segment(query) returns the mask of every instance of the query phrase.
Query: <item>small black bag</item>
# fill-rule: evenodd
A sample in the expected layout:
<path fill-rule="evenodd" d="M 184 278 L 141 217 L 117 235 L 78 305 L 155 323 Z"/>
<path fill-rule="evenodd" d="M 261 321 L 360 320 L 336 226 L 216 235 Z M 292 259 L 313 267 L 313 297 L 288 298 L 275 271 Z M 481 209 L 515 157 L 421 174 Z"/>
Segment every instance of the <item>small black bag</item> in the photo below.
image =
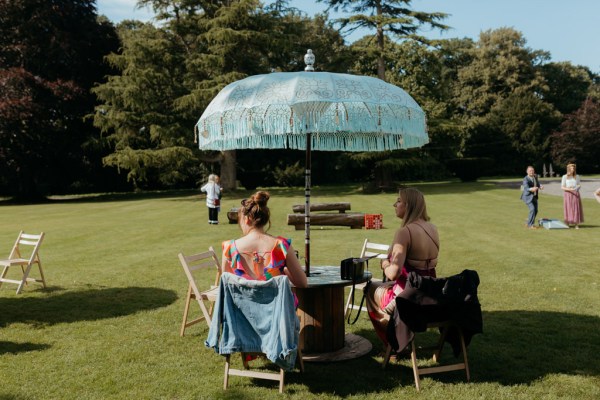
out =
<path fill-rule="evenodd" d="M 341 261 L 341 279 L 346 280 L 353 280 L 360 278 L 364 275 L 365 262 L 367 262 L 368 258 L 348 258 Z"/>
<path fill-rule="evenodd" d="M 350 304 L 354 305 L 354 298 L 356 281 L 364 276 L 365 266 L 366 264 L 368 269 L 368 260 L 376 256 L 372 257 L 356 258 L 348 258 L 341 261 L 340 270 L 341 279 L 346 280 L 352 280 L 352 295 L 350 300 Z M 349 311 L 347 323 L 352 324 L 356 323 L 361 311 L 370 282 L 369 280 L 363 292 L 363 296 L 361 300 L 357 314 L 353 322 L 350 322 L 351 320 L 352 309 Z"/>

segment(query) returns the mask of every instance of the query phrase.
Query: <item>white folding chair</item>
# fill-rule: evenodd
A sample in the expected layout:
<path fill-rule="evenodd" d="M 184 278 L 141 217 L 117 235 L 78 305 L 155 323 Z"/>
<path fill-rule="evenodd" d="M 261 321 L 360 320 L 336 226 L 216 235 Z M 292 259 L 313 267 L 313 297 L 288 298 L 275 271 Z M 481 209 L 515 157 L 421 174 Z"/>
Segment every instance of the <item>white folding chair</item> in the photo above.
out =
<path fill-rule="evenodd" d="M 205 252 L 186 256 L 182 253 L 179 253 L 178 257 L 189 282 L 188 287 L 183 315 L 183 319 L 180 331 L 180 336 L 184 336 L 185 330 L 188 327 L 204 320 L 205 320 L 210 327 L 213 306 L 218 292 L 218 286 L 221 274 L 220 264 L 213 247 L 209 247 L 209 251 Z M 215 283 L 206 290 L 200 291 L 196 282 L 195 272 L 206 268 L 214 268 L 216 271 Z M 202 311 L 202 316 L 188 322 L 188 316 L 190 305 L 193 298 L 197 301 Z M 213 302 L 208 309 L 203 301 Z"/>
<path fill-rule="evenodd" d="M 19 294 L 24 286 L 28 282 L 35 282 L 42 283 L 43 287 L 46 288 L 46 284 L 39 255 L 39 248 L 44 237 L 44 232 L 37 234 L 27 234 L 21 231 L 9 255 L 8 259 L 0 260 L 0 267 L 4 267 L 0 279 L 0 285 L 4 282 L 17 284 L 18 286 L 16 293 Z M 21 266 L 22 278 L 18 280 L 6 278 L 9 268 L 13 266 Z M 37 264 L 40 274 L 40 278 L 30 278 L 29 275 L 34 264 Z"/>
<path fill-rule="evenodd" d="M 368 257 L 373 257 L 377 260 L 372 261 L 376 263 L 378 260 L 387 258 L 388 253 L 389 249 L 389 245 L 387 245 L 371 242 L 367 239 L 365 239 L 359 258 Z M 351 308 L 358 310 L 359 306 L 351 303 L 352 298 L 354 290 L 358 289 L 361 290 L 365 288 L 366 282 L 361 284 L 357 284 L 354 288 L 351 288 L 346 302 L 345 309 L 345 316 L 347 316 Z M 373 277 L 372 281 L 380 281 L 382 280 Z"/>

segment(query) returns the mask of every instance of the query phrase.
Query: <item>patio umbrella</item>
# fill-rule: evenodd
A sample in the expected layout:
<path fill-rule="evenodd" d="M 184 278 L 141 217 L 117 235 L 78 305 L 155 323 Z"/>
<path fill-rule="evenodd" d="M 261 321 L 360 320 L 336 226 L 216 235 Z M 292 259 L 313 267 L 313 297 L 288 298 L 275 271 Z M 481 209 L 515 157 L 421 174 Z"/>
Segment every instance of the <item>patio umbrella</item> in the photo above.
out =
<path fill-rule="evenodd" d="M 305 253 L 306 273 L 310 276 L 310 218 L 311 150 L 334 151 L 381 151 L 419 147 L 429 142 L 424 112 L 410 95 L 400 88 L 373 77 L 334 73 L 305 71 L 274 73 L 252 76 L 232 83 L 221 90 L 204 111 L 196 125 L 200 150 L 222 150 L 264 148 L 268 149 L 283 148 L 306 150 L 305 182 Z M 314 57 L 309 49 L 307 71 L 312 69 L 310 62 Z"/>

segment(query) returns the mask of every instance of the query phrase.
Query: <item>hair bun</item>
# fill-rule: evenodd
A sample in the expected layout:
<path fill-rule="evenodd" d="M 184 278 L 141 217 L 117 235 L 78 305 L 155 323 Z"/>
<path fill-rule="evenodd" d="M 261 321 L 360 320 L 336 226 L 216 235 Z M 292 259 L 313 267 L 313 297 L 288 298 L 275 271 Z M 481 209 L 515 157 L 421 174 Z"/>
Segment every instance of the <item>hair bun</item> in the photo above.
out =
<path fill-rule="evenodd" d="M 257 191 L 252 197 L 252 201 L 262 207 L 262 206 L 266 206 L 267 203 L 270 197 L 269 193 L 264 191 Z"/>

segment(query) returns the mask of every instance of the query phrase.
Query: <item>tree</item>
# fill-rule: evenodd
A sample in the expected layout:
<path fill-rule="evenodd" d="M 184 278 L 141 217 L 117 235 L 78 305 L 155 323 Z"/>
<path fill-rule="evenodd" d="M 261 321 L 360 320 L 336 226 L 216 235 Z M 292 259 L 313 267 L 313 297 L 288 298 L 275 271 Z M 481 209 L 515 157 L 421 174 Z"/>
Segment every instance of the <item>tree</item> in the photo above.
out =
<path fill-rule="evenodd" d="M 220 164 L 220 173 L 224 186 L 229 189 L 236 186 L 236 152 L 200 152 L 192 141 L 191 129 L 208 104 L 225 85 L 250 75 L 269 72 L 273 69 L 283 71 L 298 70 L 298 64 L 312 40 L 324 51 L 319 64 L 325 67 L 338 64 L 337 60 L 343 48 L 343 38 L 327 25 L 322 17 L 312 20 L 280 1 L 271 7 L 263 8 L 257 0 L 207 1 L 144 0 L 139 3 L 153 6 L 158 15 L 160 26 L 130 22 L 119 25 L 119 31 L 123 44 L 123 52 L 109 56 L 111 63 L 121 72 L 94 90 L 103 103 L 96 109 L 95 122 L 111 140 L 114 145 L 114 153 L 105 159 L 107 163 L 128 171 L 129 179 L 145 188 L 153 182 L 164 184 L 203 179 L 202 175 L 216 163 Z M 256 168 L 257 161 L 254 157 L 250 163 Z"/>
<path fill-rule="evenodd" d="M 548 85 L 543 94 L 544 100 L 554 105 L 557 110 L 563 114 L 569 114 L 578 109 L 586 98 L 592 81 L 592 74 L 587 67 L 575 66 L 568 62 L 561 62 L 557 63 L 548 63 L 541 66 L 541 71 Z"/>
<path fill-rule="evenodd" d="M 185 53 L 179 40 L 170 32 L 147 23 L 128 21 L 119 25 L 118 30 L 123 46 L 120 54 L 112 53 L 106 58 L 122 74 L 110 76 L 107 82 L 97 86 L 94 91 L 101 103 L 96 107 L 94 122 L 108 138 L 113 147 L 113 152 L 104 158 L 105 165 L 128 171 L 127 177 L 136 189 L 162 187 L 176 184 L 186 180 L 197 168 L 197 161 L 191 151 L 192 142 L 191 127 L 194 122 L 193 116 L 180 111 L 174 101 L 188 92 L 184 85 L 185 75 Z"/>
<path fill-rule="evenodd" d="M 496 161 L 496 167 L 487 172 L 499 174 L 510 174 L 518 172 L 523 165 L 543 163 L 549 156 L 549 134 L 560 121 L 560 114 L 551 105 L 533 94 L 525 93 L 520 95 L 513 94 L 497 103 L 483 121 L 470 127 L 472 134 L 471 138 L 472 144 L 467 155 L 473 157 L 493 157 Z"/>
<path fill-rule="evenodd" d="M 389 32 L 397 39 L 416 38 L 420 40 L 425 40 L 416 35 L 420 28 L 424 25 L 444 30 L 449 27 L 438 22 L 446 18 L 447 14 L 437 12 L 433 13 L 428 13 L 420 11 L 415 11 L 409 8 L 411 0 L 317 0 L 328 5 L 328 10 L 340 11 L 351 13 L 350 17 L 339 18 L 335 21 L 340 24 L 342 30 L 353 31 L 357 29 L 367 29 L 375 32 L 375 53 L 377 57 L 377 75 L 382 81 L 386 79 L 385 67 L 386 63 L 386 36 L 385 32 Z"/>
<path fill-rule="evenodd" d="M 0 163 L 5 181 L 6 191 L 20 199 L 37 199 L 51 192 L 72 190 L 74 182 L 90 179 L 88 173 L 94 169 L 94 161 L 83 151 L 89 139 L 97 134 L 84 117 L 93 106 L 94 97 L 88 92 L 93 83 L 100 80 L 107 69 L 101 58 L 111 49 L 118 45 L 113 27 L 104 19 L 97 19 L 93 0 L 58 0 L 50 2 L 42 0 L 0 0 Z"/>
<path fill-rule="evenodd" d="M 557 122 L 552 105 L 544 101 L 544 94 L 549 90 L 540 67 L 549 57 L 548 53 L 529 49 L 521 33 L 511 28 L 501 28 L 481 33 L 479 40 L 469 52 L 472 62 L 458 70 L 457 81 L 455 85 L 454 109 L 463 122 L 461 154 L 466 157 L 490 157 L 496 160 L 497 172 L 512 172 L 516 167 L 515 163 L 523 163 L 523 157 L 536 157 L 531 162 L 538 161 L 547 154 L 547 138 Z M 531 146 L 538 148 L 533 152 Z"/>
<path fill-rule="evenodd" d="M 583 103 L 580 108 L 567 116 L 559 129 L 552 134 L 551 138 L 551 142 L 553 161 L 561 166 L 571 162 L 576 163 L 578 167 L 578 171 L 584 171 L 596 172 L 600 170 L 600 101 L 589 97 Z"/>

